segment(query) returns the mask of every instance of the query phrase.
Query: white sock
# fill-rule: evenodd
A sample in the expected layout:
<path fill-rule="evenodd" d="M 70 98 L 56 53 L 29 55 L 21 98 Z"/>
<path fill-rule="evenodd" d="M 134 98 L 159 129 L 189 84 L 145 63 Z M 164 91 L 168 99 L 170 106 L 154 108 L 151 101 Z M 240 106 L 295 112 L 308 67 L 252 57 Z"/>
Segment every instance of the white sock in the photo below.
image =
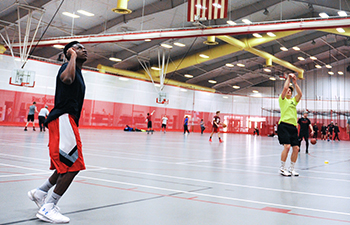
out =
<path fill-rule="evenodd" d="M 39 189 L 45 192 L 47 192 L 55 185 L 53 185 L 48 181 L 50 180 L 46 180 L 38 189 Z"/>
<path fill-rule="evenodd" d="M 61 196 L 57 194 L 54 192 L 53 191 L 50 197 L 49 197 L 46 203 L 54 203 L 54 205 L 57 205 L 58 202 L 61 197 Z"/>
<path fill-rule="evenodd" d="M 285 162 L 283 161 L 281 161 L 281 168 L 285 168 Z"/>
<path fill-rule="evenodd" d="M 290 168 L 292 169 L 290 170 L 294 170 L 295 162 L 291 162 Z"/>

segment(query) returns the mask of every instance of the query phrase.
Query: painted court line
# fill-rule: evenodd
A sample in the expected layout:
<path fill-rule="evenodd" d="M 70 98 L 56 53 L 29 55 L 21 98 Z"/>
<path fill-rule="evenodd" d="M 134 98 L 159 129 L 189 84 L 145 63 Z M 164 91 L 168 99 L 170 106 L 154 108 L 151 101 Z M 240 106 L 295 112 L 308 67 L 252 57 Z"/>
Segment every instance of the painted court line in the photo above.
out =
<path fill-rule="evenodd" d="M 221 199 L 228 200 L 250 203 L 262 205 L 266 205 L 285 208 L 290 208 L 294 209 L 311 211 L 316 212 L 326 213 L 333 214 L 350 216 L 350 213 L 335 211 L 312 208 L 295 206 L 281 204 L 265 202 L 252 200 L 243 199 L 230 197 L 200 193 L 196 193 L 196 195 L 206 197 L 217 199 Z M 137 184 L 125 182 L 121 182 L 107 179 L 104 179 L 86 176 L 80 176 L 80 178 L 88 179 L 102 182 L 118 184 L 131 186 L 142 187 L 142 188 L 158 190 L 172 192 L 181 192 L 185 194 L 189 194 L 192 195 L 194 194 L 188 191 L 174 189 L 164 188 L 146 185 Z"/>

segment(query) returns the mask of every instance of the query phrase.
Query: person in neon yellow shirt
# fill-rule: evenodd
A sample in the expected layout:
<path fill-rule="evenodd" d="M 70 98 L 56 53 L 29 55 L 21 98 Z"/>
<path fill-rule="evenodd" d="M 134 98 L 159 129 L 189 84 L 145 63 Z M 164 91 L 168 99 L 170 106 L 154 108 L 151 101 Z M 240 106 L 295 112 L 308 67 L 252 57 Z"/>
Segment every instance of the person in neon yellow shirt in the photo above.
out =
<path fill-rule="evenodd" d="M 281 175 L 286 176 L 300 176 L 294 169 L 294 167 L 298 157 L 299 148 L 299 144 L 297 125 L 297 111 L 296 107 L 302 97 L 302 93 L 300 88 L 297 83 L 297 78 L 294 74 L 290 74 L 287 78 L 284 85 L 281 95 L 279 97 L 279 104 L 281 111 L 281 117 L 279 121 L 278 130 L 278 135 L 279 143 L 284 146 L 284 148 L 281 154 L 281 164 L 280 171 Z M 293 151 L 291 157 L 291 164 L 288 170 L 285 167 L 285 163 L 287 159 L 289 151 L 292 146 Z M 295 97 L 292 96 L 294 90 L 293 86 L 290 86 L 291 81 L 293 82 L 297 93 Z"/>

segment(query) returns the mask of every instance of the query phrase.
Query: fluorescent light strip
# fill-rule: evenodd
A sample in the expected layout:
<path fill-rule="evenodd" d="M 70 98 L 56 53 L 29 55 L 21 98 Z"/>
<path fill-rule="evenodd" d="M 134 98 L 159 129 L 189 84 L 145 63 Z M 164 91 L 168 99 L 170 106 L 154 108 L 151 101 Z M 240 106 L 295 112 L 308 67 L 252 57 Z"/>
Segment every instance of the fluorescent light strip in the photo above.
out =
<path fill-rule="evenodd" d="M 94 14 L 86 11 L 84 10 L 77 10 L 77 12 L 83 15 L 91 17 L 95 15 Z"/>
<path fill-rule="evenodd" d="M 319 16 L 322 18 L 329 18 L 329 15 L 327 13 L 323 12 L 318 14 L 320 15 Z"/>
<path fill-rule="evenodd" d="M 253 33 L 253 36 L 257 38 L 263 38 L 261 37 L 263 36 L 258 33 Z"/>
<path fill-rule="evenodd" d="M 330 75 L 334 75 L 334 72 L 330 71 L 327 73 Z"/>
<path fill-rule="evenodd" d="M 235 25 L 237 24 L 233 21 L 232 20 L 228 20 L 227 23 L 227 24 L 231 25 Z"/>
<path fill-rule="evenodd" d="M 348 14 L 344 11 L 338 11 L 338 15 L 344 17 L 348 16 L 346 15 Z"/>
<path fill-rule="evenodd" d="M 299 51 L 301 49 L 299 47 L 295 46 L 292 48 L 296 51 Z"/>
<path fill-rule="evenodd" d="M 255 93 L 259 93 L 259 91 L 258 90 L 254 90 L 251 92 Z"/>
<path fill-rule="evenodd" d="M 243 22 L 249 25 L 249 24 L 253 23 L 248 19 L 242 19 L 242 23 Z"/>
<path fill-rule="evenodd" d="M 306 59 L 302 57 L 298 57 L 299 60 L 302 61 Z"/>
<path fill-rule="evenodd" d="M 344 75 L 345 74 L 341 71 L 338 71 L 339 76 L 340 75 Z"/>
<path fill-rule="evenodd" d="M 185 47 L 186 45 L 182 43 L 176 42 L 174 42 L 174 45 L 180 47 Z"/>
<path fill-rule="evenodd" d="M 280 50 L 284 51 L 288 51 L 288 48 L 284 47 L 280 47 Z"/>
<path fill-rule="evenodd" d="M 237 63 L 237 66 L 241 67 L 245 67 L 245 65 L 241 63 Z"/>
<path fill-rule="evenodd" d="M 160 71 L 161 69 L 157 67 L 152 66 L 151 69 L 154 70 Z"/>
<path fill-rule="evenodd" d="M 65 47 L 63 45 L 57 44 L 52 46 L 59 49 L 63 49 Z"/>
<path fill-rule="evenodd" d="M 208 80 L 209 83 L 216 84 L 217 82 L 218 81 L 212 80 Z"/>
<path fill-rule="evenodd" d="M 69 17 L 76 18 L 80 18 L 80 16 L 69 12 L 63 12 L 62 14 Z"/>
<path fill-rule="evenodd" d="M 161 44 L 162 47 L 170 49 L 174 47 L 168 44 L 162 43 L 164 44 Z"/>
<path fill-rule="evenodd" d="M 270 80 L 275 81 L 277 79 L 274 77 L 269 77 Z"/>
<path fill-rule="evenodd" d="M 332 68 L 332 66 L 328 64 L 324 67 L 331 69 L 329 68 Z"/>
<path fill-rule="evenodd" d="M 267 35 L 271 37 L 275 37 L 277 36 L 273 33 L 271 32 L 268 32 Z"/>
<path fill-rule="evenodd" d="M 193 75 L 187 74 L 185 74 L 184 77 L 189 78 L 193 78 Z"/>
<path fill-rule="evenodd" d="M 207 58 L 206 59 L 210 57 L 204 54 L 200 54 L 199 57 L 203 58 Z"/>
<path fill-rule="evenodd" d="M 314 66 L 317 68 L 322 68 L 322 66 L 317 64 Z"/>
<path fill-rule="evenodd" d="M 110 57 L 109 60 L 112 61 L 118 62 L 123 61 L 121 59 L 113 57 Z"/>
<path fill-rule="evenodd" d="M 241 87 L 237 85 L 233 85 L 235 86 L 231 86 L 235 89 L 239 89 Z"/>
<path fill-rule="evenodd" d="M 340 33 L 345 33 L 345 30 L 342 28 L 336 28 L 336 30 Z"/>
<path fill-rule="evenodd" d="M 271 72 L 271 69 L 267 68 L 262 69 L 266 72 Z"/>
<path fill-rule="evenodd" d="M 230 63 L 226 63 L 225 66 L 230 67 L 234 67 L 234 65 Z"/>
<path fill-rule="evenodd" d="M 310 56 L 310 59 L 315 60 L 317 60 L 317 57 L 314 56 Z"/>

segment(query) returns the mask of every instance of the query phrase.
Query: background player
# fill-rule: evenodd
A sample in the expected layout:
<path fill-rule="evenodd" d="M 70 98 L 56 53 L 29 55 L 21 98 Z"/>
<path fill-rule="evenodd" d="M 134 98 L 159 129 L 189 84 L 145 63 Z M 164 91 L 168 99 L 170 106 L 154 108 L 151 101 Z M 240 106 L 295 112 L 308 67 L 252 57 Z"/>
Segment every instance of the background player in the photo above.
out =
<path fill-rule="evenodd" d="M 296 107 L 302 97 L 302 93 L 300 88 L 297 83 L 297 79 L 295 75 L 291 73 L 287 78 L 285 82 L 283 90 L 279 98 L 279 104 L 281 111 L 281 116 L 278 127 L 278 135 L 279 143 L 284 146 L 284 148 L 281 154 L 281 162 L 280 173 L 285 176 L 290 176 L 292 175 L 297 176 L 300 174 L 293 170 L 298 157 L 299 147 L 298 133 L 297 126 L 297 112 Z M 291 157 L 291 164 L 288 170 L 285 169 L 285 163 L 289 152 L 291 146 L 293 150 Z M 295 86 L 297 92 L 296 96 L 292 98 L 293 88 L 290 84 L 291 80 L 292 80 Z"/>
<path fill-rule="evenodd" d="M 319 130 L 316 121 L 313 127 L 314 133 L 313 138 L 317 139 L 318 134 L 318 130 Z"/>
<path fill-rule="evenodd" d="M 50 169 L 55 170 L 53 174 L 39 187 L 28 192 L 29 198 L 36 203 L 40 209 L 36 215 L 41 220 L 52 223 L 67 223 L 71 220 L 60 213 L 57 204 L 60 199 L 66 191 L 79 171 L 85 169 L 85 165 L 82 153 L 82 147 L 78 127 L 85 94 L 85 83 L 81 71 L 83 63 L 87 60 L 87 51 L 77 40 L 66 45 L 64 49 L 64 53 L 69 62 L 62 65 L 56 78 L 55 105 L 45 122 L 49 129 L 49 150 L 51 162 Z M 47 192 L 55 185 L 56 185 L 51 195 L 46 200 Z"/>
<path fill-rule="evenodd" d="M 38 115 L 39 124 L 40 130 L 40 132 L 44 131 L 45 133 L 45 128 L 44 124 L 45 120 L 49 113 L 47 104 L 45 107 L 41 109 Z"/>
<path fill-rule="evenodd" d="M 205 127 L 205 123 L 203 119 L 202 118 L 200 122 L 201 134 L 203 134 L 203 133 L 206 128 Z"/>
<path fill-rule="evenodd" d="M 329 141 L 333 139 L 333 135 L 334 125 L 332 120 L 331 122 L 327 127 L 328 132 L 327 135 L 327 141 Z"/>
<path fill-rule="evenodd" d="M 327 126 L 325 124 L 324 122 L 321 128 L 321 140 L 326 140 L 327 134 Z"/>
<path fill-rule="evenodd" d="M 37 113 L 38 113 L 36 106 L 36 102 L 32 102 L 34 103 L 29 107 L 29 110 L 27 118 L 27 122 L 25 126 L 24 131 L 27 131 L 27 126 L 28 126 L 31 121 L 33 126 L 33 131 L 35 131 L 35 126 L 34 119 L 35 121 L 34 114 Z"/>
<path fill-rule="evenodd" d="M 162 132 L 163 130 L 165 134 L 166 132 L 166 128 L 168 119 L 166 115 L 164 115 L 164 117 L 162 119 L 162 126 L 161 124 Z"/>
<path fill-rule="evenodd" d="M 339 142 L 340 140 L 338 135 L 340 131 L 337 123 L 335 123 L 334 130 L 334 135 L 335 133 L 333 140 L 334 142 L 337 138 Z"/>
<path fill-rule="evenodd" d="M 154 114 L 155 110 L 153 110 L 152 113 L 147 113 L 147 120 L 146 118 L 147 126 L 147 134 L 149 134 L 149 132 L 152 132 L 153 135 L 152 122 L 152 115 Z"/>
<path fill-rule="evenodd" d="M 311 130 L 311 135 L 315 134 L 314 133 L 313 126 L 312 128 L 311 121 L 306 117 L 308 116 L 308 112 L 306 110 L 303 115 L 298 121 L 298 126 L 300 126 L 299 135 L 299 142 L 300 140 L 299 147 L 299 151 L 300 153 L 300 149 L 301 141 L 304 139 L 306 143 L 306 152 L 308 155 L 309 141 L 308 142 L 309 135 L 309 127 Z"/>
<path fill-rule="evenodd" d="M 212 127 L 212 131 L 210 136 L 209 141 L 212 142 L 212 137 L 214 133 L 217 133 L 218 134 L 219 142 L 222 143 L 223 141 L 220 136 L 220 132 L 219 128 L 220 122 L 220 116 L 219 118 L 220 111 L 217 111 L 216 114 L 213 119 Z"/>
<path fill-rule="evenodd" d="M 190 133 L 188 129 L 188 124 L 189 120 L 188 116 L 185 116 L 184 123 L 183 128 L 184 126 L 184 134 L 187 132 L 189 135 Z"/>

